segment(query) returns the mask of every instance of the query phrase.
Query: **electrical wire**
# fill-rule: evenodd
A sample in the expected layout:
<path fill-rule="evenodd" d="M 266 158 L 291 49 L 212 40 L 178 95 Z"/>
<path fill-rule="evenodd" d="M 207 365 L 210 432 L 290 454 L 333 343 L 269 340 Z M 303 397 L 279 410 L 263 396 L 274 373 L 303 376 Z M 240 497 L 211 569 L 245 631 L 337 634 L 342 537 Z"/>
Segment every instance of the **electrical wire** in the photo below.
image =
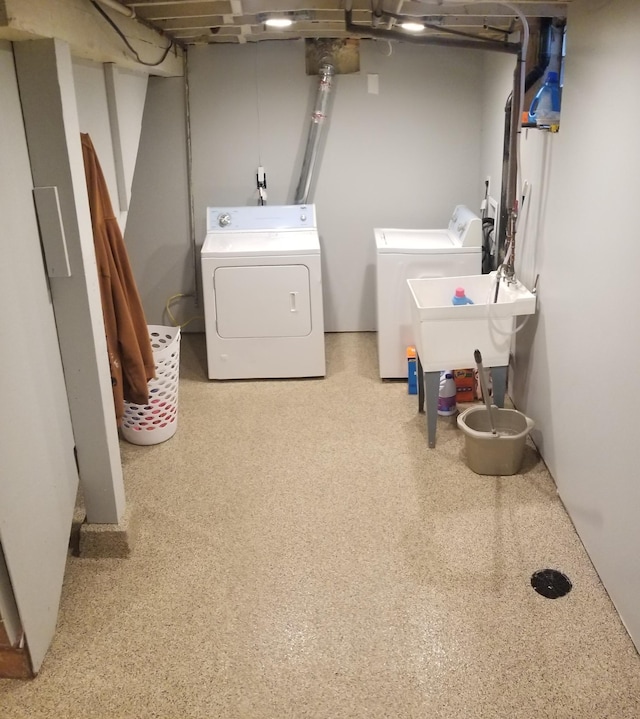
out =
<path fill-rule="evenodd" d="M 100 14 L 116 32 L 134 56 L 137 62 L 145 66 L 154 67 L 162 64 L 168 55 L 169 51 L 173 48 L 175 44 L 174 40 L 171 39 L 167 48 L 165 48 L 162 57 L 156 62 L 146 62 L 141 59 L 138 53 L 115 22 L 111 18 L 103 9 L 96 0 L 90 0 L 92 4 Z"/>
<path fill-rule="evenodd" d="M 518 109 L 518 113 L 517 132 L 518 136 L 516 146 L 516 181 L 518 174 L 522 175 L 521 152 L 522 128 L 522 110 L 524 106 L 526 69 L 526 62 L 530 33 L 529 25 L 525 15 L 519 9 L 508 2 L 499 2 L 504 6 L 513 11 L 519 18 L 523 27 L 523 39 L 521 47 L 521 64 L 520 95 Z"/>
<path fill-rule="evenodd" d="M 181 329 L 185 327 L 195 320 L 199 320 L 204 319 L 204 315 L 197 315 L 193 317 L 182 323 L 179 323 L 172 313 L 170 308 L 170 304 L 176 299 L 188 297 L 192 297 L 193 295 L 181 293 L 177 293 L 168 298 L 167 303 L 166 301 L 165 309 L 174 327 L 180 327 Z"/>
<path fill-rule="evenodd" d="M 255 44 L 254 71 L 254 79 L 256 103 L 257 142 L 258 146 L 258 166 L 262 166 L 262 162 L 261 151 L 262 147 L 261 136 L 261 131 L 260 100 L 259 66 L 259 60 L 258 56 L 259 50 L 259 44 L 257 41 Z"/>
<path fill-rule="evenodd" d="M 194 307 L 200 307 L 201 288 L 197 246 L 196 242 L 195 215 L 193 185 L 193 157 L 192 146 L 190 84 L 189 80 L 190 74 L 190 52 L 185 47 L 184 56 L 184 87 L 185 109 L 186 148 L 187 158 L 187 177 L 189 232 L 192 260 L 194 295 Z"/>

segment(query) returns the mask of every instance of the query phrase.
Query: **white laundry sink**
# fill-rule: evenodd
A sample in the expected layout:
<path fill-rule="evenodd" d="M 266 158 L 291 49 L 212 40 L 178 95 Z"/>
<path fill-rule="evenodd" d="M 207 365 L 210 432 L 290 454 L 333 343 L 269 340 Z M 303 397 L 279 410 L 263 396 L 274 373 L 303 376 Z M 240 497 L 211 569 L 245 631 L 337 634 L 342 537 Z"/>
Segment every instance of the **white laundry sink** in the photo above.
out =
<path fill-rule="evenodd" d="M 407 280 L 411 297 L 412 324 L 419 357 L 425 372 L 467 368 L 475 365 L 474 350 L 480 349 L 485 367 L 507 366 L 508 362 L 512 336 L 517 316 L 534 314 L 536 310 L 536 296 L 518 281 L 510 284 L 503 279 L 499 281 L 498 297 L 495 303 L 496 271 L 489 274 L 458 277 L 415 279 Z M 457 287 L 463 287 L 466 295 L 475 304 L 453 305 L 452 300 Z"/>

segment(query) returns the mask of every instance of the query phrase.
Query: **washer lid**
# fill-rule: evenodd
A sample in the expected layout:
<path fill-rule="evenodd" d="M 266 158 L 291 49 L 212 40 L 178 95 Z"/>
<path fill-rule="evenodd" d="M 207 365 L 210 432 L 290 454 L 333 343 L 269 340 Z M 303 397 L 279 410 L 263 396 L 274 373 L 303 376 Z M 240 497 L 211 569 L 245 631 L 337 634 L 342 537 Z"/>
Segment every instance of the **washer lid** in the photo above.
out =
<path fill-rule="evenodd" d="M 464 247 L 460 238 L 447 230 L 405 229 L 379 229 L 374 230 L 378 253 L 409 254 L 420 254 L 462 252 L 478 252 L 480 247 Z"/>
<path fill-rule="evenodd" d="M 286 255 L 291 256 L 316 255 L 320 254 L 320 246 L 318 234 L 315 230 L 282 230 L 278 231 L 248 232 L 209 232 L 206 236 L 201 252 L 201 257 L 228 257 L 233 256 L 254 257 Z"/>

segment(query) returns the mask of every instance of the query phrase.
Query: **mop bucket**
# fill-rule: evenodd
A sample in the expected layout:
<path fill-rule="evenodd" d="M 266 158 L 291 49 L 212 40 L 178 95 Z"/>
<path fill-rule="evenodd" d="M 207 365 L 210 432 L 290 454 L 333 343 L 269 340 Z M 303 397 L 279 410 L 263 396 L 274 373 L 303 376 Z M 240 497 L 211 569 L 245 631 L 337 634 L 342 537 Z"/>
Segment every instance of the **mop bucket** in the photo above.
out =
<path fill-rule="evenodd" d="M 180 327 L 148 325 L 155 367 L 156 377 L 149 381 L 149 405 L 137 405 L 125 401 L 125 407 L 121 430 L 122 437 L 131 443 L 139 445 L 149 445 L 161 443 L 172 437 L 177 429 L 180 334 Z"/>
<path fill-rule="evenodd" d="M 466 460 L 469 468 L 477 474 L 502 476 L 516 474 L 521 468 L 527 435 L 534 427 L 535 422 L 517 410 L 492 407 L 492 415 L 497 435 L 492 434 L 487 408 L 482 406 L 473 406 L 462 412 L 457 419 L 458 425 L 465 435 Z"/>

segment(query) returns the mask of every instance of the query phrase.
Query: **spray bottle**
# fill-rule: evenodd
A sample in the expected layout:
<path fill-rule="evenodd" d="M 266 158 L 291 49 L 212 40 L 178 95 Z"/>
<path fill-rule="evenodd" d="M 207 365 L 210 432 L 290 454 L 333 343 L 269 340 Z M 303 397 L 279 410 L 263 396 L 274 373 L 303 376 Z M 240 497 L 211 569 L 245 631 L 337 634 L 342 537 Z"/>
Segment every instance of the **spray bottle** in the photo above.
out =
<path fill-rule="evenodd" d="M 549 129 L 553 131 L 557 131 L 560 121 L 560 89 L 558 73 L 550 70 L 544 83 L 535 96 L 532 102 L 529 112 L 529 121 L 536 124 L 538 128 Z"/>

